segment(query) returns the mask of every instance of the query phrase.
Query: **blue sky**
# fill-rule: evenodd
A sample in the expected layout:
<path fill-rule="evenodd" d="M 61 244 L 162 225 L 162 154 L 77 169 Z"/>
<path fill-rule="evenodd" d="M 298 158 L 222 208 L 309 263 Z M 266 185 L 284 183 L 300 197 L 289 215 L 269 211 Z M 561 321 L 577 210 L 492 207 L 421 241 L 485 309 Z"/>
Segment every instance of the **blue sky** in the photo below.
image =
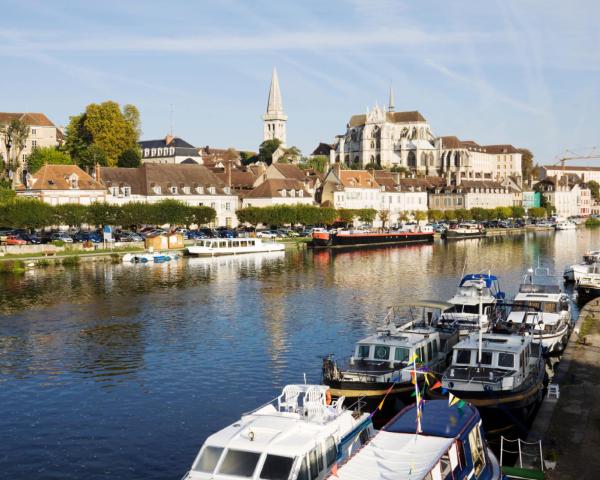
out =
<path fill-rule="evenodd" d="M 493 1 L 309 0 L 137 1 L 115 0 L 92 1 L 3 0 L 0 19 L 1 111 L 43 111 L 58 125 L 66 125 L 69 116 L 81 112 L 88 103 L 110 100 L 138 105 L 142 116 L 144 139 L 162 137 L 169 131 L 171 103 L 174 111 L 174 133 L 197 145 L 256 149 L 262 139 L 262 122 L 272 67 L 277 66 L 288 123 L 288 144 L 299 146 L 306 155 L 321 141 L 331 142 L 336 134 L 343 133 L 350 115 L 364 112 L 368 106 L 386 103 L 390 83 L 395 88 L 396 110 L 418 110 L 428 119 L 435 135 L 454 135 L 484 144 L 507 143 L 530 148 L 540 163 L 550 163 L 567 148 L 583 154 L 600 143 L 600 28 L 600 1 Z"/>

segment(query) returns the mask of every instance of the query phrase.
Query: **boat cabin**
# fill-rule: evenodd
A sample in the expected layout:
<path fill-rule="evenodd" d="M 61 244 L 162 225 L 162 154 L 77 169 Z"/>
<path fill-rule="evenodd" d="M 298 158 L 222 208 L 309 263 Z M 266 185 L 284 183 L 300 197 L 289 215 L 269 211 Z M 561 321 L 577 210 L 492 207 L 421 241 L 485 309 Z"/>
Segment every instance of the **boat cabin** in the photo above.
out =
<path fill-rule="evenodd" d="M 353 453 L 373 435 L 372 424 L 368 414 L 361 414 L 342 408 L 343 398 L 339 399 L 327 406 L 325 385 L 287 385 L 279 397 L 251 412 L 242 416 L 240 420 L 207 438 L 185 479 L 216 479 L 308 480 L 323 479 L 329 472 L 331 467 L 337 460 Z"/>
<path fill-rule="evenodd" d="M 227 248 L 254 247 L 258 244 L 262 243 L 262 239 L 252 238 L 212 238 L 208 239 L 201 239 L 196 241 L 194 245 L 202 247 L 213 248 Z"/>
<path fill-rule="evenodd" d="M 406 408 L 398 414 L 360 450 L 337 470 L 337 474 L 330 476 L 330 480 L 348 480 L 391 479 L 432 480 L 475 478 L 482 480 L 500 479 L 501 475 L 498 461 L 487 446 L 483 432 L 481 419 L 476 408 L 467 403 L 459 409 L 456 405 L 450 407 L 447 400 L 425 400 L 422 405 L 421 414 L 421 432 L 416 434 L 417 416 L 417 408 L 413 405 Z"/>
<path fill-rule="evenodd" d="M 540 348 L 538 344 L 533 344 L 530 336 L 503 334 L 483 334 L 481 345 L 481 359 L 479 353 L 479 335 L 475 333 L 455 345 L 453 351 L 452 362 L 444 374 L 442 383 L 445 388 L 460 390 L 480 390 L 483 383 L 486 390 L 510 390 L 521 384 L 530 373 L 532 364 L 537 364 L 540 354 Z"/>
<path fill-rule="evenodd" d="M 549 313 L 538 311 L 512 311 L 507 318 L 506 323 L 507 326 L 512 327 L 513 331 L 523 331 L 533 332 L 533 334 L 550 334 L 555 333 L 558 327 L 562 326 L 561 317 L 553 312 L 549 314 Z"/>

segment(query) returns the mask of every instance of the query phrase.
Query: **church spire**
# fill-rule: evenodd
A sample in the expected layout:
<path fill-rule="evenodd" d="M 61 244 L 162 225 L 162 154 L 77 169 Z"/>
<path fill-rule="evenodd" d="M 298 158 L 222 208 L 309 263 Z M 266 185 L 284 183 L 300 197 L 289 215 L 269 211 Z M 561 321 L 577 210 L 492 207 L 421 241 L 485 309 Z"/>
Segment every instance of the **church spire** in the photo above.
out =
<path fill-rule="evenodd" d="M 389 93 L 389 100 L 388 111 L 390 112 L 394 112 L 395 107 L 394 104 L 394 95 L 393 88 L 390 84 Z"/>
<path fill-rule="evenodd" d="M 283 113 L 283 105 L 281 93 L 276 68 L 273 68 L 272 76 L 269 93 L 267 109 L 267 114 L 272 114 Z"/>

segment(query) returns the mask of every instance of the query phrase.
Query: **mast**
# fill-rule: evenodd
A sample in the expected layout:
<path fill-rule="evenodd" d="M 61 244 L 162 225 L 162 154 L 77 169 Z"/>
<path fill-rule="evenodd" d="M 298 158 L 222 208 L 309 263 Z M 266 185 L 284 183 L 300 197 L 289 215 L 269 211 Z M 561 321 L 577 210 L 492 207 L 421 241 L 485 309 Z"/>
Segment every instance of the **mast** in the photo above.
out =
<path fill-rule="evenodd" d="M 481 364 L 482 358 L 482 316 L 483 312 L 482 297 L 482 293 L 483 287 L 481 284 L 477 287 L 479 291 L 479 331 L 478 354 L 478 363 Z"/>

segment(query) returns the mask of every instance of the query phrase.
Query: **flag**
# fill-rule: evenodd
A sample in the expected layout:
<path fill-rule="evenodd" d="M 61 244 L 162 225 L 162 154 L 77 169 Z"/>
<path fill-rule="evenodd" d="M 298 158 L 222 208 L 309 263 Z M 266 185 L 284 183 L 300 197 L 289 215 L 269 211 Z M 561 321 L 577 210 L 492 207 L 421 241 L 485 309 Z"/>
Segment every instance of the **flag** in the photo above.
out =
<path fill-rule="evenodd" d="M 337 463 L 335 463 L 332 468 L 331 471 L 332 475 L 336 477 L 338 477 L 338 470 Z"/>
<path fill-rule="evenodd" d="M 462 400 L 451 393 L 449 395 L 449 406 L 452 406 L 456 404 Z"/>
<path fill-rule="evenodd" d="M 441 387 L 442 385 L 442 384 L 439 380 L 429 389 L 434 390 Z"/>
<path fill-rule="evenodd" d="M 416 353 L 409 359 L 409 363 L 414 363 L 418 358 L 417 354 Z"/>
<path fill-rule="evenodd" d="M 414 385 L 416 385 L 416 373 L 414 370 L 410 372 L 411 379 L 411 383 Z"/>

